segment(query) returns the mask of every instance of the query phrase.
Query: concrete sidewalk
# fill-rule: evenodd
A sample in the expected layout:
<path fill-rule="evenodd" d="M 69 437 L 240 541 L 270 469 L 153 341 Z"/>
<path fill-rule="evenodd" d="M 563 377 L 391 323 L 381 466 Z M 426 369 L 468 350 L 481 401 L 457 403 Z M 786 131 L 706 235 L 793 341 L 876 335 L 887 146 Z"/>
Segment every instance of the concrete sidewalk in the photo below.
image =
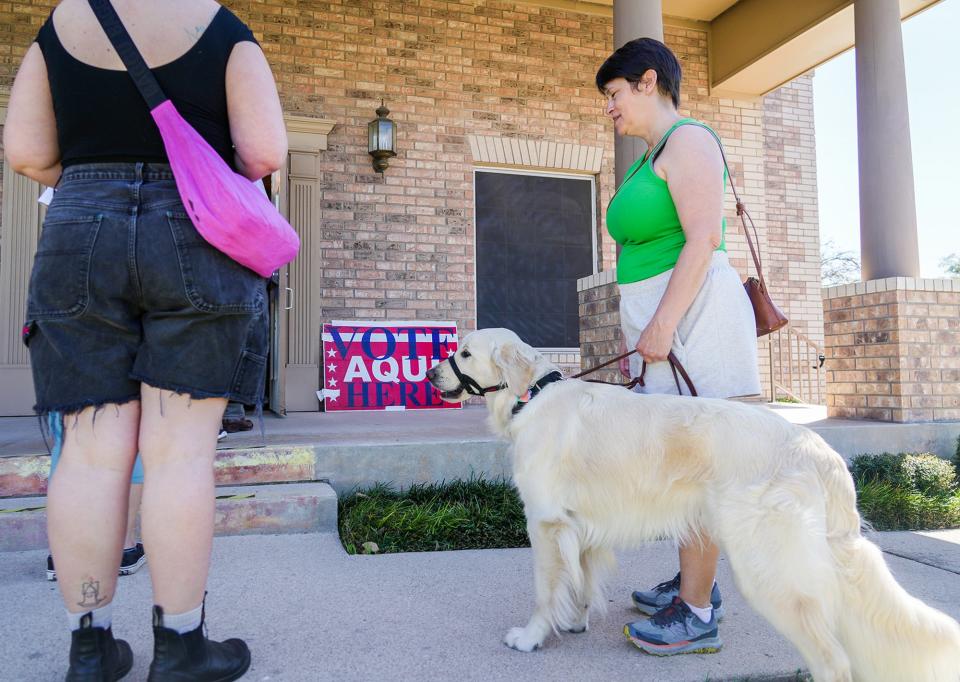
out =
<path fill-rule="evenodd" d="M 208 630 L 214 639 L 238 636 L 247 640 L 254 656 L 247 680 L 562 680 L 703 682 L 707 680 L 793 680 L 803 664 L 798 652 L 748 607 L 734 586 L 728 564 L 722 558 L 718 575 L 728 613 L 719 630 L 726 646 L 717 654 L 655 658 L 639 652 L 621 635 L 622 624 L 637 617 L 629 606 L 630 591 L 671 577 L 677 568 L 674 546 L 663 541 L 620 554 L 620 570 L 609 584 L 608 614 L 592 623 L 588 633 L 550 638 L 542 650 L 527 655 L 505 648 L 500 640 L 509 627 L 525 624 L 533 603 L 530 549 L 494 550 L 350 557 L 344 553 L 335 534 L 227 537 L 216 538 L 208 602 Z M 0 679 L 4 682 L 63 679 L 69 642 L 57 586 L 44 580 L 44 551 L 0 553 L 0 592 L 7 626 L 0 641 Z M 958 619 L 960 611 L 960 530 L 925 534 L 901 533 L 879 534 L 873 538 L 900 556 L 885 555 L 896 577 L 909 592 Z M 116 633 L 130 642 L 136 660 L 129 680 L 145 680 L 153 646 L 149 625 L 150 591 L 149 564 L 136 575 L 121 579 L 114 624 Z"/>

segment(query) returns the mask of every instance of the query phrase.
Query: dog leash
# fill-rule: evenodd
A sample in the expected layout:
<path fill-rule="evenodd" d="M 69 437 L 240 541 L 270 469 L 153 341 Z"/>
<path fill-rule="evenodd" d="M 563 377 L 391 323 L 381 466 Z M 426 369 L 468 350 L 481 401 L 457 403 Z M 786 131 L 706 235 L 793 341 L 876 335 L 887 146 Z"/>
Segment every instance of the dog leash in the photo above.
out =
<path fill-rule="evenodd" d="M 682 377 L 689 391 L 690 395 L 696 397 L 698 394 L 693 383 L 685 369 L 671 350 L 667 358 L 671 368 L 679 394 L 682 394 L 679 378 Z M 584 379 L 589 382 L 620 386 L 631 389 L 638 385 L 645 386 L 644 378 L 647 367 L 647 361 L 642 359 L 641 371 L 639 375 L 626 383 L 610 382 L 594 379 Z M 636 349 L 617 356 L 606 362 L 572 376 L 571 378 L 580 378 L 595 372 L 602 368 L 615 363 L 637 352 Z"/>

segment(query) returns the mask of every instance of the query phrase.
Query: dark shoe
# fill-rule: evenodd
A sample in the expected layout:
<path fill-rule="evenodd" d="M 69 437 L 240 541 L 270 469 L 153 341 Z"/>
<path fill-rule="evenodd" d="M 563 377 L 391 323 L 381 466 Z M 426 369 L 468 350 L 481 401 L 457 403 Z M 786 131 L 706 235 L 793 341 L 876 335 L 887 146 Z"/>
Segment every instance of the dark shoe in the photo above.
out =
<path fill-rule="evenodd" d="M 147 562 L 142 543 L 137 543 L 133 548 L 128 548 L 123 550 L 122 560 L 120 565 L 119 572 L 120 576 L 130 575 L 134 573 Z"/>
<path fill-rule="evenodd" d="M 163 626 L 163 612 L 161 607 L 153 606 L 153 626 L 155 642 L 154 657 L 149 670 L 148 682 L 230 682 L 243 676 L 250 666 L 251 658 L 247 645 L 241 639 L 231 639 L 221 642 L 210 641 L 204 633 L 205 610 L 202 614 L 201 625 L 195 630 L 182 634 Z"/>
<path fill-rule="evenodd" d="M 233 433 L 243 431 L 248 431 L 253 429 L 253 423 L 251 420 L 243 418 L 238 419 L 228 418 L 222 419 L 222 428 L 229 433 Z"/>
<path fill-rule="evenodd" d="M 132 548 L 124 549 L 121 564 L 119 570 L 119 575 L 122 576 L 133 574 L 147 562 L 142 543 L 138 543 Z M 46 577 L 48 581 L 56 581 L 57 578 L 52 556 L 48 554 L 47 559 Z"/>
<path fill-rule="evenodd" d="M 659 584 L 647 591 L 636 591 L 632 593 L 632 600 L 636 608 L 643 614 L 652 615 L 658 611 L 672 604 L 674 598 L 679 596 L 681 574 L 679 571 L 673 579 Z M 721 594 L 715 581 L 711 593 L 711 603 L 718 621 L 723 619 L 724 613 Z"/>
<path fill-rule="evenodd" d="M 131 648 L 125 640 L 114 639 L 111 628 L 92 627 L 92 614 L 88 613 L 81 618 L 81 628 L 71 633 L 70 666 L 65 678 L 66 682 L 110 682 L 121 679 L 131 670 L 133 661 Z"/>

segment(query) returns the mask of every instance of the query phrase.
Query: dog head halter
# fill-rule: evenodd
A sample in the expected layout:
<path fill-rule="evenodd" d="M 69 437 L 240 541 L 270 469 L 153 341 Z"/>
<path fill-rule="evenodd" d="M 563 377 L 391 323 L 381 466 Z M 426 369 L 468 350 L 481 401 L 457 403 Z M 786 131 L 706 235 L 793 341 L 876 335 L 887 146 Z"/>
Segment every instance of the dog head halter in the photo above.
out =
<path fill-rule="evenodd" d="M 461 372 L 455 361 L 455 356 L 450 356 L 448 360 L 453 371 L 460 382 L 461 388 L 471 395 L 482 396 L 487 393 L 499 390 L 505 388 L 504 384 L 484 388 L 480 386 L 478 382 L 471 377 Z"/>

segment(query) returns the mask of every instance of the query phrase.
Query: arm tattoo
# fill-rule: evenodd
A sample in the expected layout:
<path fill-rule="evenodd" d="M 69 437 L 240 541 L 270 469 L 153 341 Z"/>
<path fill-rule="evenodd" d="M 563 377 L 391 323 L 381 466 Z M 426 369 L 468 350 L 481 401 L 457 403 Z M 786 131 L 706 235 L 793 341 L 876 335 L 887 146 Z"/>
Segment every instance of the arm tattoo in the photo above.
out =
<path fill-rule="evenodd" d="M 81 586 L 81 600 L 78 605 L 85 608 L 96 608 L 108 598 L 100 596 L 100 580 L 93 580 L 92 577 L 88 580 L 83 582 Z"/>

